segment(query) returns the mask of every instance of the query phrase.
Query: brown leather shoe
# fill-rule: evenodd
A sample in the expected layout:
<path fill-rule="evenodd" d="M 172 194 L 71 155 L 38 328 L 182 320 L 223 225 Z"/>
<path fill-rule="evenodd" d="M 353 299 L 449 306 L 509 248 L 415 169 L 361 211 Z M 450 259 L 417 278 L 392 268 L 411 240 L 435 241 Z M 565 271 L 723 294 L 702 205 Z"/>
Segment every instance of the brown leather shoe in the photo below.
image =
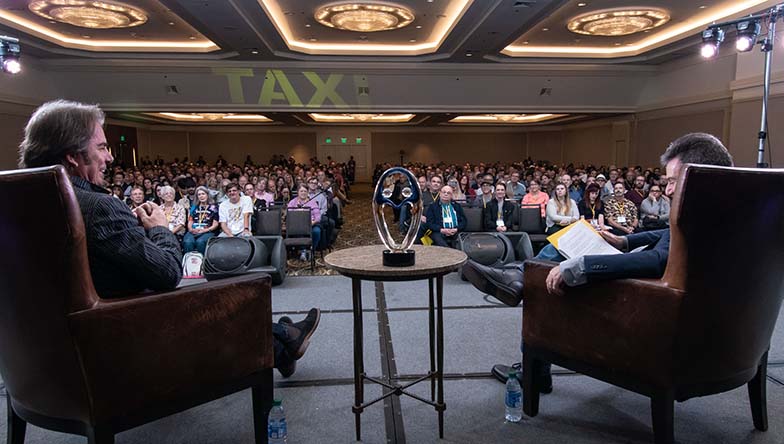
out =
<path fill-rule="evenodd" d="M 493 296 L 505 304 L 514 307 L 519 305 L 522 299 L 523 293 L 523 272 L 516 267 L 504 268 L 496 268 L 483 265 L 469 259 L 463 267 L 463 274 L 470 283 L 476 288 L 482 292 Z"/>

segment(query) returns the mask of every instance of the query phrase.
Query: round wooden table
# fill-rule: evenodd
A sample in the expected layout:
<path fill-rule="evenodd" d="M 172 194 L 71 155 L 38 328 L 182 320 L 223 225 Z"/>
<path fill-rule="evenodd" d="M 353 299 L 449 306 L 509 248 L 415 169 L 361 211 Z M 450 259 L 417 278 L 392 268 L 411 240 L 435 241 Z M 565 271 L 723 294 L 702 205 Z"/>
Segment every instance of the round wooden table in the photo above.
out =
<path fill-rule="evenodd" d="M 354 376 L 355 400 L 352 410 L 355 414 L 356 440 L 361 440 L 360 434 L 361 428 L 360 415 L 365 408 L 392 395 L 399 396 L 403 394 L 433 406 L 438 413 L 439 437 L 443 439 L 443 414 L 445 407 L 443 396 L 443 276 L 454 271 L 466 262 L 467 256 L 462 251 L 443 247 L 415 245 L 416 264 L 409 267 L 387 267 L 382 264 L 382 253 L 386 248 L 382 245 L 375 245 L 340 250 L 327 255 L 324 260 L 329 267 L 352 279 L 353 317 Z M 428 279 L 429 289 L 429 326 L 430 370 L 426 376 L 404 385 L 367 376 L 364 371 L 361 280 L 378 281 L 411 281 Z M 389 390 L 378 398 L 364 404 L 364 388 L 362 383 L 366 380 L 384 386 Z M 410 386 L 429 379 L 431 383 L 431 399 L 427 400 L 415 394 L 406 391 Z"/>

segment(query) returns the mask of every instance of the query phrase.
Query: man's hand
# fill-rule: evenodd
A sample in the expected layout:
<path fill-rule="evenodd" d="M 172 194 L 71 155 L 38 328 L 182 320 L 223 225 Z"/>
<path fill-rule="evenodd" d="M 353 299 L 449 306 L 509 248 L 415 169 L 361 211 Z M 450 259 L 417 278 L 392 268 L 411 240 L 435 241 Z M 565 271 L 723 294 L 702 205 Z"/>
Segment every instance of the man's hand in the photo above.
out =
<path fill-rule="evenodd" d="M 546 279 L 546 285 L 548 293 L 560 296 L 564 295 L 564 289 L 566 285 L 562 277 L 560 267 L 556 266 L 551 269 Z"/>
<path fill-rule="evenodd" d="M 157 226 L 168 227 L 168 223 L 165 215 L 161 207 L 152 202 L 146 202 L 134 210 L 137 217 L 145 229 L 150 229 Z"/>
<path fill-rule="evenodd" d="M 612 246 L 621 251 L 625 251 L 626 243 L 623 237 L 615 235 L 608 231 L 600 231 L 599 234 Z"/>
<path fill-rule="evenodd" d="M 443 235 L 448 236 L 453 236 L 455 233 L 456 235 L 457 230 L 456 228 L 443 228 L 440 230 Z"/>
<path fill-rule="evenodd" d="M 507 227 L 505 226 L 497 226 L 496 229 L 499 232 L 505 232 L 507 231 Z"/>
<path fill-rule="evenodd" d="M 422 215 L 421 218 L 421 223 L 426 223 L 427 221 L 427 220 L 426 216 Z"/>

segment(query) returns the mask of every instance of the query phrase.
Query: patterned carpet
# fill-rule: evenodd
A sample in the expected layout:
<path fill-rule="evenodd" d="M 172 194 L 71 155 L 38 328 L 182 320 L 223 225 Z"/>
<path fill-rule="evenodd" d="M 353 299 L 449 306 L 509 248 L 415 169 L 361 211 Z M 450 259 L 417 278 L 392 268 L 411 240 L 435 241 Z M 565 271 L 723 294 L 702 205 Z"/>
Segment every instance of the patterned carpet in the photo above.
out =
<path fill-rule="evenodd" d="M 333 251 L 358 246 L 372 245 L 381 243 L 376 232 L 372 214 L 371 203 L 372 191 L 369 184 L 354 184 L 350 196 L 352 204 L 344 206 L 343 213 L 344 223 L 333 246 Z M 315 271 L 311 272 L 310 262 L 300 261 L 297 254 L 291 250 L 287 264 L 288 268 L 287 276 L 333 275 L 337 273 L 329 269 L 323 261 L 321 252 L 316 252 L 316 264 Z M 325 256 L 329 253 L 324 251 Z"/>

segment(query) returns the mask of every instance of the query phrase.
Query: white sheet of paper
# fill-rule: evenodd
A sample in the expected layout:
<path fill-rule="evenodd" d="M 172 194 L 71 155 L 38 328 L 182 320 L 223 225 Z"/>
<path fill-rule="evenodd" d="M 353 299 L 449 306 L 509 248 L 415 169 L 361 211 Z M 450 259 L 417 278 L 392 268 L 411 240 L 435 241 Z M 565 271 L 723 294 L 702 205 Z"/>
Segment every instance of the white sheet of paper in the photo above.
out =
<path fill-rule="evenodd" d="M 581 223 L 577 223 L 558 240 L 558 249 L 565 257 L 570 258 L 588 255 L 617 254 L 623 253 L 612 246 L 586 224 Z"/>

